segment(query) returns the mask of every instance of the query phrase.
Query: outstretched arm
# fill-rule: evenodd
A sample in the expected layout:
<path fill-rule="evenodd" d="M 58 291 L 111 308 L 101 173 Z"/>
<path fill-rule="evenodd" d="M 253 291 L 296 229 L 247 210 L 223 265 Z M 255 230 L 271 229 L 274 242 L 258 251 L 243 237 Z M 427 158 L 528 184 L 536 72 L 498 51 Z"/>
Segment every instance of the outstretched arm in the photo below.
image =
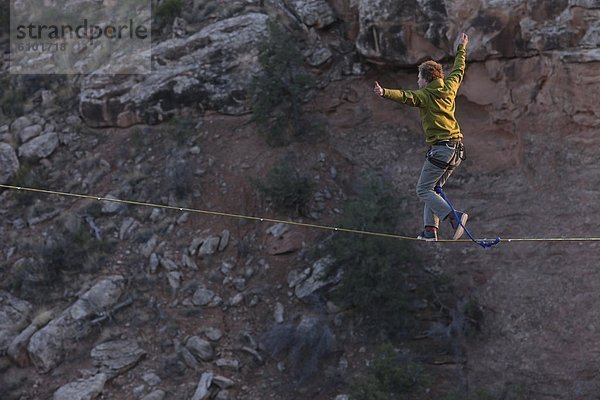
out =
<path fill-rule="evenodd" d="M 452 70 L 448 76 L 445 81 L 447 86 L 451 88 L 455 92 L 457 91 L 462 81 L 466 64 L 466 47 L 468 43 L 468 36 L 464 33 L 460 34 L 455 41 L 455 48 L 456 52 L 454 64 Z"/>
<path fill-rule="evenodd" d="M 375 82 L 374 93 L 382 97 L 414 107 L 419 107 L 423 105 L 425 100 L 421 91 L 401 90 L 388 89 L 382 88 L 378 82 Z"/>

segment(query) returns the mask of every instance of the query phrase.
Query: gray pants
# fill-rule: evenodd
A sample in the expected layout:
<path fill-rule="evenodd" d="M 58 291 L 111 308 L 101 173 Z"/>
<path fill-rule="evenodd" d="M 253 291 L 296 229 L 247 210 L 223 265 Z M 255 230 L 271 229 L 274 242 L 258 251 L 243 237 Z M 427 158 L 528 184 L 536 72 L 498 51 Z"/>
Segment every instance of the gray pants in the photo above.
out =
<path fill-rule="evenodd" d="M 444 169 L 434 165 L 430 161 L 426 160 L 423 166 L 419 180 L 416 187 L 417 196 L 425 203 L 423 216 L 424 222 L 424 226 L 439 227 L 439 218 L 445 218 L 451 211 L 451 209 L 441 196 L 436 193 L 434 189 L 438 183 L 443 187 L 449 177 L 452 173 L 454 169 Z M 454 144 L 447 145 L 435 145 L 431 147 L 429 155 L 438 160 L 446 163 L 455 158 L 452 162 L 456 168 L 462 160 L 458 157 L 455 157 L 455 153 Z"/>

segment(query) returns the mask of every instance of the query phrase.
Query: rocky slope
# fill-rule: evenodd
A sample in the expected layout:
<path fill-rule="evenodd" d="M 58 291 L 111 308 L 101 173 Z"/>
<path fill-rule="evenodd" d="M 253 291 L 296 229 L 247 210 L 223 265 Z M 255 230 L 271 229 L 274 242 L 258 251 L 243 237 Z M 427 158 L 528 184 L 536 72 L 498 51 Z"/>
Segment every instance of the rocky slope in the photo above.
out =
<path fill-rule="evenodd" d="M 265 1 L 202 1 L 185 3 L 179 17 L 165 26 L 152 54 L 156 72 L 146 77 L 76 77 L 61 81 L 8 77 L 4 62 L 0 132 L 0 182 L 98 196 L 283 219 L 290 217 L 267 207 L 248 179 L 264 177 L 282 158 L 291 159 L 317 183 L 306 221 L 321 224 L 335 223 L 354 180 L 369 170 L 391 178 L 407 212 L 398 218 L 398 234 L 411 235 L 419 229 L 421 209 L 413 190 L 424 150 L 416 111 L 374 97 L 371 88 L 375 78 L 387 87 L 416 87 L 416 65 L 430 56 L 449 65 L 455 36 L 465 30 L 470 36 L 467 74 L 458 96 L 458 114 L 469 156 L 446 188 L 453 201 L 471 214 L 469 226 L 477 236 L 519 238 L 599 236 L 594 216 L 600 210 L 595 135 L 600 119 L 594 100 L 600 86 L 598 21 L 600 5 L 594 0 L 530 1 L 425 1 L 269 0 Z M 323 291 L 322 260 L 311 255 L 323 235 L 320 230 L 86 199 L 6 190 L 0 193 L 1 212 L 0 390 L 8 399 L 83 398 L 156 399 L 332 399 L 343 395 L 356 374 L 362 372 L 376 339 L 357 328 L 348 311 L 315 300 Z M 472 394 L 481 387 L 496 398 L 508 398 L 520 387 L 529 399 L 590 399 L 598 394 L 597 286 L 597 242 L 505 242 L 486 252 L 472 244 L 414 244 L 427 274 L 451 276 L 460 298 L 477 297 L 484 316 L 480 334 L 471 339 L 458 338 L 448 361 L 428 357 L 434 381 L 414 398 L 448 395 L 453 389 Z M 245 99 L 249 81 L 260 69 L 257 44 L 266 32 L 268 16 L 301 35 L 306 65 L 311 67 L 320 88 L 310 107 L 327 119 L 327 134 L 320 140 L 273 149 L 256 132 Z M 294 359 L 270 357 L 259 339 L 274 326 L 284 326 L 293 336 L 311 332 L 336 341 L 326 347 L 330 357 L 319 367 L 321 379 L 298 385 Z M 21 116 L 9 112 L 18 93 L 24 94 Z M 396 343 L 402 351 L 414 351 L 421 341 Z M 431 299 L 419 299 L 432 314 L 440 306 Z M 438 348 L 437 342 L 428 337 L 422 347 Z"/>

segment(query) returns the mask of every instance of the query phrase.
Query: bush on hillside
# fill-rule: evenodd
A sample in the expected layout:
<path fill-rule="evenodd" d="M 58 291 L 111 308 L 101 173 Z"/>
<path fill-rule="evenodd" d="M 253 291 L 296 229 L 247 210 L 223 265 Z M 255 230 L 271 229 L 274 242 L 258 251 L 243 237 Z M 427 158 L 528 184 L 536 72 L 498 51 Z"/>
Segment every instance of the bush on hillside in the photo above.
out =
<path fill-rule="evenodd" d="M 253 80 L 250 90 L 250 100 L 254 119 L 261 133 L 270 146 L 284 146 L 295 140 L 313 135 L 320 132 L 322 128 L 320 124 L 315 122 L 315 118 L 310 118 L 306 115 L 303 105 L 310 91 L 314 85 L 312 79 L 305 71 L 303 65 L 303 57 L 296 44 L 297 39 L 285 31 L 271 20 L 268 24 L 269 35 L 259 46 L 259 61 L 263 69 Z"/>
<path fill-rule="evenodd" d="M 333 292 L 334 300 L 353 307 L 364 317 L 369 326 L 393 336 L 401 335 L 407 325 L 408 315 L 407 309 L 408 301 L 406 286 L 406 273 L 417 264 L 414 255 L 407 243 L 396 239 L 369 235 L 359 236 L 347 233 L 336 233 L 323 249 L 337 260 L 331 273 L 337 273 L 340 268 L 343 272 L 342 282 Z M 399 200 L 390 184 L 378 177 L 369 177 L 360 184 L 355 195 L 350 198 L 344 208 L 344 213 L 340 226 L 348 229 L 390 233 L 394 232 L 398 218 L 402 213 Z"/>
<path fill-rule="evenodd" d="M 310 316 L 304 316 L 297 324 L 292 322 L 274 325 L 261 336 L 261 345 L 274 359 L 283 360 L 298 384 L 302 384 L 322 370 L 321 365 L 324 359 L 333 352 L 335 345 L 335 336 L 327 321 L 321 318 Z"/>
<path fill-rule="evenodd" d="M 253 180 L 253 184 L 264 197 L 270 200 L 276 209 L 286 212 L 292 211 L 299 215 L 305 215 L 314 189 L 314 184 L 309 177 L 303 175 L 295 168 L 289 160 L 284 160 L 274 165 L 269 172 L 265 181 Z"/>
<path fill-rule="evenodd" d="M 357 377 L 350 386 L 350 400 L 396 400 L 407 399 L 406 395 L 427 384 L 429 379 L 422 365 L 418 363 L 400 357 L 394 350 L 392 344 L 386 343 L 378 347 L 373 361 L 369 366 L 367 374 Z"/>

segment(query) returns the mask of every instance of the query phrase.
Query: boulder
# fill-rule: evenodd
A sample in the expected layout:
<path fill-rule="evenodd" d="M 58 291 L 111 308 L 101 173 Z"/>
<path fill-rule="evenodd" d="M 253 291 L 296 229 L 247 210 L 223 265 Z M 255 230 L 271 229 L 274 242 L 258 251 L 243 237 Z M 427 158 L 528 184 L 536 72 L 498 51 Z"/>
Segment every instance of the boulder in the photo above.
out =
<path fill-rule="evenodd" d="M 54 393 L 53 400 L 91 400 L 97 398 L 102 393 L 108 377 L 105 373 L 100 373 L 87 379 L 69 383 L 61 387 Z"/>
<path fill-rule="evenodd" d="M 25 128 L 31 125 L 32 125 L 32 123 L 31 119 L 27 116 L 21 116 L 13 121 L 10 125 L 10 129 L 14 137 L 17 137 L 18 133 L 22 131 Z"/>
<path fill-rule="evenodd" d="M 0 184 L 5 184 L 11 180 L 15 175 L 20 168 L 20 164 L 15 151 L 12 146 L 6 143 L 0 143 Z"/>
<path fill-rule="evenodd" d="M 200 360 L 205 361 L 209 361 L 213 358 L 214 354 L 214 350 L 209 342 L 196 336 L 191 336 L 186 342 L 186 346 L 193 355 Z"/>
<path fill-rule="evenodd" d="M 112 376 L 120 374 L 134 367 L 146 353 L 135 340 L 112 340 L 98 345 L 91 350 L 91 355 L 94 365 L 107 375 Z"/>
<path fill-rule="evenodd" d="M 23 368 L 29 366 L 30 362 L 27 350 L 28 343 L 32 335 L 52 319 L 52 311 L 45 311 L 36 316 L 29 326 L 21 332 L 13 339 L 8 348 L 7 354 L 16 365 Z"/>
<path fill-rule="evenodd" d="M 206 372 L 202 374 L 202 375 L 196 388 L 196 390 L 191 400 L 202 400 L 206 399 L 209 395 L 209 389 L 212 383 L 213 378 L 214 374 L 211 372 Z"/>
<path fill-rule="evenodd" d="M 116 304 L 124 289 L 124 278 L 118 275 L 106 277 L 97 283 L 80 297 L 76 302 L 32 336 L 27 349 L 34 365 L 42 373 L 48 372 L 62 362 L 64 356 L 68 349 L 78 340 L 88 335 L 91 330 L 90 318 L 102 315 L 112 306 Z"/>
<path fill-rule="evenodd" d="M 58 134 L 55 132 L 50 132 L 34 138 L 19 147 L 19 157 L 22 157 L 28 160 L 36 160 L 48 157 L 55 151 L 59 144 Z"/>
<path fill-rule="evenodd" d="M 24 143 L 38 136 L 42 133 L 43 129 L 41 125 L 37 124 L 29 126 L 28 126 L 22 129 L 18 134 L 19 139 L 20 143 Z"/>
<path fill-rule="evenodd" d="M 307 276 L 305 280 L 296 285 L 294 289 L 296 296 L 301 299 L 305 298 L 324 286 L 337 283 L 342 279 L 340 274 L 333 276 L 328 276 L 328 268 L 333 265 L 335 260 L 329 256 L 316 261 L 313 265 L 311 269 L 310 275 Z"/>
<path fill-rule="evenodd" d="M 333 10 L 327 1 L 323 0 L 288 0 L 287 3 L 295 15 L 306 25 L 310 27 L 320 28 L 324 28 L 330 25 L 336 21 L 336 17 Z"/>
<path fill-rule="evenodd" d="M 28 323 L 28 319 L 32 310 L 31 304 L 26 301 L 19 299 L 4 291 L 0 291 L 0 354 L 4 354 L 13 340 Z"/>

